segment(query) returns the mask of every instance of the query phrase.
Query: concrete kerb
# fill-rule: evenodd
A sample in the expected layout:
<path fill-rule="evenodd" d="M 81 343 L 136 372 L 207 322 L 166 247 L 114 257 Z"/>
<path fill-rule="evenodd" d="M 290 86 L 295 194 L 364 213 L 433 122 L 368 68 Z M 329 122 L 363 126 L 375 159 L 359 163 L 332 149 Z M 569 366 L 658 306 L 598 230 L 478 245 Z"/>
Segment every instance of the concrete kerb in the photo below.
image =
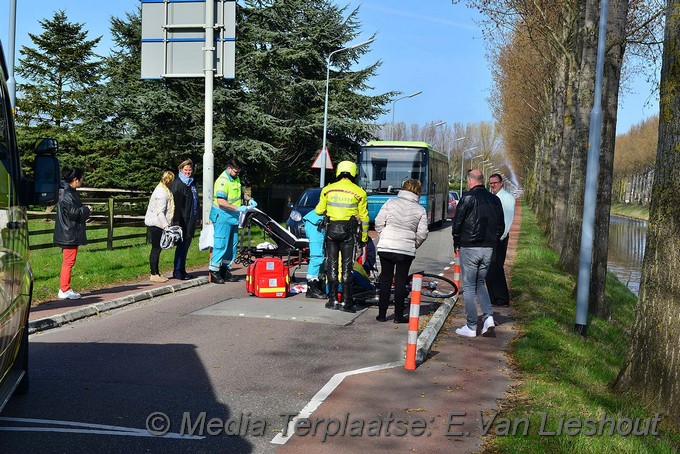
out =
<path fill-rule="evenodd" d="M 197 278 L 180 282 L 175 284 L 163 286 L 112 300 L 93 304 L 57 315 L 47 317 L 28 322 L 28 328 L 29 334 L 51 329 L 85 318 L 138 302 L 206 284 L 208 283 L 208 278 L 204 276 Z"/>
<path fill-rule="evenodd" d="M 426 326 L 418 337 L 416 349 L 416 364 L 422 364 L 427 356 L 440 330 L 457 301 L 458 301 L 459 295 L 455 295 L 451 298 L 445 299 L 435 312 Z"/>
<path fill-rule="evenodd" d="M 208 284 L 208 278 L 204 276 L 175 284 L 158 287 L 145 291 L 108 301 L 93 304 L 57 315 L 47 317 L 28 322 L 29 334 L 56 328 L 75 321 L 135 303 L 198 286 Z M 416 364 L 422 364 L 429 352 L 441 328 L 458 299 L 458 294 L 452 298 L 445 299 L 435 312 L 426 326 L 418 337 L 416 352 Z"/>

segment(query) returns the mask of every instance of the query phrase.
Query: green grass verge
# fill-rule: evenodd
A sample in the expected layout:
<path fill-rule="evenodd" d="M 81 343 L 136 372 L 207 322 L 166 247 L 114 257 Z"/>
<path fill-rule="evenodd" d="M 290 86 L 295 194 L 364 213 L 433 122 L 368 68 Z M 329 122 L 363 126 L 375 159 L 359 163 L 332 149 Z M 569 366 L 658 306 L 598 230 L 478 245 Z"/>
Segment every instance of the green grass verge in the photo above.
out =
<path fill-rule="evenodd" d="M 106 242 L 89 244 L 79 248 L 77 260 L 72 273 L 72 286 L 78 293 L 149 279 L 149 255 L 151 247 L 143 238 L 115 241 L 113 250 L 107 250 Z M 59 247 L 31 251 L 31 264 L 34 275 L 34 283 L 33 306 L 55 298 L 59 287 L 59 278 L 61 267 L 62 253 Z M 198 250 L 198 237 L 201 229 L 198 229 L 189 250 L 187 261 L 187 269 L 208 266 L 210 252 Z M 173 270 L 174 249 L 161 251 L 159 266 L 162 273 L 169 275 Z M 54 222 L 38 221 L 29 222 L 29 231 L 47 230 L 53 228 Z M 31 244 L 51 243 L 52 234 L 30 235 Z M 116 228 L 115 233 L 120 236 L 147 231 L 143 227 Z M 106 238 L 106 229 L 88 230 L 88 239 Z M 261 229 L 252 227 L 251 234 L 254 245 L 264 240 Z"/>
<path fill-rule="evenodd" d="M 597 432 L 603 414 L 620 422 L 624 418 L 650 418 L 655 416 L 630 396 L 618 394 L 610 386 L 621 368 L 629 343 L 629 330 L 633 322 L 636 297 L 623 285 L 610 275 L 606 284 L 606 296 L 613 308 L 611 321 L 590 318 L 586 339 L 574 332 L 575 314 L 574 277 L 557 269 L 558 255 L 550 249 L 544 236 L 537 226 L 534 214 L 525 206 L 511 283 L 514 314 L 519 323 L 519 334 L 509 349 L 519 381 L 504 411 L 498 416 L 488 434 L 505 435 L 501 417 L 515 422 L 527 417 L 529 422 L 527 435 L 523 435 L 523 423 L 515 435 L 492 437 L 486 446 L 486 452 L 523 453 L 656 453 L 676 453 L 680 448 L 680 435 L 662 421 L 658 426 L 658 436 L 621 436 L 614 429 L 614 435 L 609 435 L 610 424 L 606 424 L 603 435 L 550 435 L 546 433 L 557 433 L 561 418 L 595 419 L 594 427 Z M 544 436 L 539 431 L 544 414 L 546 419 Z"/>
<path fill-rule="evenodd" d="M 611 205 L 610 213 L 614 215 L 633 218 L 637 219 L 648 220 L 649 218 L 649 205 L 626 204 L 618 203 Z"/>

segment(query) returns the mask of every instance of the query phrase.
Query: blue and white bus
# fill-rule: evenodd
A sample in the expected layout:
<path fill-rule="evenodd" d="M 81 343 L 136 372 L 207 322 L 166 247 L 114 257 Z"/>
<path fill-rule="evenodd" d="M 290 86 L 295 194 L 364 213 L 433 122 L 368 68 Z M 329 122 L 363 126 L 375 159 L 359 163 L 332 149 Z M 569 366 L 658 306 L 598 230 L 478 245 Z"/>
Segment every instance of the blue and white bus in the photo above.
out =
<path fill-rule="evenodd" d="M 416 179 L 422 182 L 422 192 L 419 203 L 427 210 L 430 225 L 439 224 L 446 219 L 448 199 L 448 161 L 447 156 L 434 150 L 428 143 L 416 141 L 371 141 L 361 147 L 358 163 L 359 173 L 357 183 L 367 192 L 370 223 L 374 222 L 375 218 L 385 201 L 397 194 L 403 182 L 408 179 Z"/>

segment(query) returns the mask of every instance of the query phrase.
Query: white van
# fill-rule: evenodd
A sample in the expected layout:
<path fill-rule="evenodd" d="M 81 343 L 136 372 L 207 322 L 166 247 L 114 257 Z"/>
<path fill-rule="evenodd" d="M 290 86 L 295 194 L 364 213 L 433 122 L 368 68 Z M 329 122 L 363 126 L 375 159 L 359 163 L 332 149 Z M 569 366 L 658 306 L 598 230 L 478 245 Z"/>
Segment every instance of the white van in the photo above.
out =
<path fill-rule="evenodd" d="M 27 180 L 23 174 L 15 134 L 14 120 L 7 88 L 7 70 L 2 47 L 0 42 L 0 412 L 14 392 L 25 393 L 28 389 L 28 321 L 33 289 L 33 275 L 28 259 L 29 245 L 27 212 L 27 205 L 43 205 L 54 204 L 57 200 L 59 184 L 59 164 L 56 157 L 57 143 L 51 139 L 42 139 L 36 146 L 36 156 L 34 166 L 34 180 Z"/>

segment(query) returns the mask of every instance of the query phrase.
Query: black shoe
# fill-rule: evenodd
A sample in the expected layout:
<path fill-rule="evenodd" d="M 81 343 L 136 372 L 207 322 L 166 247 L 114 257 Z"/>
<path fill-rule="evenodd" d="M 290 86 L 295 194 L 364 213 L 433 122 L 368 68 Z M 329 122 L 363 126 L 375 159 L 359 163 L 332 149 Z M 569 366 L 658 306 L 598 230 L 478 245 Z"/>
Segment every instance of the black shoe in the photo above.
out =
<path fill-rule="evenodd" d="M 185 280 L 189 279 L 188 275 L 185 274 L 180 271 L 175 270 L 173 273 L 173 278 L 176 279 L 181 280 Z"/>
<path fill-rule="evenodd" d="M 409 318 L 401 316 L 402 317 L 399 317 L 395 315 L 393 322 L 396 324 L 402 324 L 409 323 Z"/>
<path fill-rule="evenodd" d="M 387 321 L 386 316 L 382 315 L 384 316 L 379 315 L 375 317 L 378 322 L 385 322 Z"/>
<path fill-rule="evenodd" d="M 187 280 L 195 278 L 194 277 L 193 275 L 188 273 L 184 270 L 182 270 L 181 273 L 183 277 L 183 280 Z"/>
<path fill-rule="evenodd" d="M 350 305 L 343 303 L 342 305 L 341 303 L 339 310 L 350 313 L 356 313 L 355 305 Z"/>
<path fill-rule="evenodd" d="M 335 307 L 339 304 L 337 302 L 333 301 L 328 301 L 325 305 L 324 307 L 332 310 L 337 308 Z"/>
<path fill-rule="evenodd" d="M 220 270 L 220 274 L 224 282 L 236 282 L 240 279 L 239 278 L 233 275 L 229 269 L 223 266 Z"/>
<path fill-rule="evenodd" d="M 221 277 L 219 272 L 213 271 L 211 270 L 209 273 L 209 278 L 211 283 L 220 284 L 224 284 L 225 282 Z"/>
<path fill-rule="evenodd" d="M 329 296 L 322 292 L 321 287 L 318 281 L 309 281 L 308 284 L 306 295 L 307 298 L 322 299 L 327 299 Z"/>

